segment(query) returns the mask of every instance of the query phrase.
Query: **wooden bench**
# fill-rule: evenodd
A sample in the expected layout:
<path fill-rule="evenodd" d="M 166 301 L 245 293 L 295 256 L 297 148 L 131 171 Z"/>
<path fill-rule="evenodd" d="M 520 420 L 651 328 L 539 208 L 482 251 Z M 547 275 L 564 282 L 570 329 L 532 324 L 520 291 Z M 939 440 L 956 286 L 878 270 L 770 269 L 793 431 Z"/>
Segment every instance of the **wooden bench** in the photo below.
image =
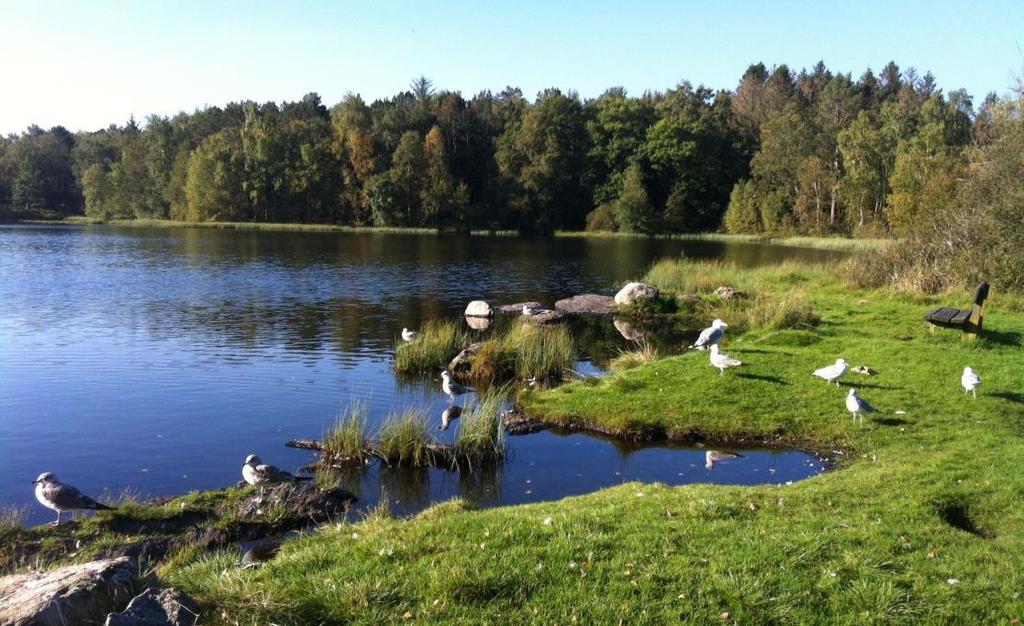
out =
<path fill-rule="evenodd" d="M 989 293 L 989 286 L 988 282 L 982 282 L 975 292 L 973 308 L 969 309 L 959 309 L 944 307 L 935 308 L 924 315 L 924 319 L 930 324 L 930 329 L 933 335 L 936 327 L 961 329 L 967 339 L 973 339 L 981 331 L 982 327 L 985 306 Z"/>

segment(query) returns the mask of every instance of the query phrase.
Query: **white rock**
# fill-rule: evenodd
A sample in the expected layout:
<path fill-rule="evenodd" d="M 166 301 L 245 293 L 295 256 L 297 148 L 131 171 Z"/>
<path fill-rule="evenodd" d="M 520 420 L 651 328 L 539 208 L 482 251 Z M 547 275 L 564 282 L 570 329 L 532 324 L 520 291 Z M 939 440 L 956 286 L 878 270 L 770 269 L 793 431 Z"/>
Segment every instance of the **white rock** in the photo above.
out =
<path fill-rule="evenodd" d="M 474 300 L 469 303 L 465 311 L 464 315 L 468 317 L 492 317 L 494 313 L 493 309 L 488 302 L 481 300 Z"/>
<path fill-rule="evenodd" d="M 652 300 L 657 298 L 659 294 L 658 289 L 652 285 L 640 282 L 632 282 L 625 285 L 615 296 L 614 300 L 617 305 L 630 305 L 638 301 L 645 300 Z"/>

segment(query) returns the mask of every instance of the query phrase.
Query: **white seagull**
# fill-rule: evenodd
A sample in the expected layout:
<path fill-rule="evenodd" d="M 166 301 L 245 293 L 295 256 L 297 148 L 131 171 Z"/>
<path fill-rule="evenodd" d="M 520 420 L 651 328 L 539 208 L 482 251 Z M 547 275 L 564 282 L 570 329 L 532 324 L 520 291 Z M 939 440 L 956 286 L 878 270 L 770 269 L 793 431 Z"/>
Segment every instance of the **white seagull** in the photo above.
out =
<path fill-rule="evenodd" d="M 981 383 L 980 377 L 969 366 L 964 369 L 961 379 L 961 383 L 966 393 L 971 392 L 976 399 L 976 391 Z"/>
<path fill-rule="evenodd" d="M 859 416 L 860 425 L 863 425 L 863 414 L 876 412 L 877 410 L 866 401 L 859 396 L 856 389 L 851 389 L 846 398 L 846 409 L 851 412 L 853 418 L 856 422 Z"/>
<path fill-rule="evenodd" d="M 461 414 L 462 410 L 461 406 L 453 405 L 443 411 L 441 417 L 441 424 L 438 428 L 438 430 L 447 430 L 453 420 L 457 419 Z"/>
<path fill-rule="evenodd" d="M 410 330 L 404 327 L 403 328 L 401 334 L 402 339 L 406 342 L 412 342 L 417 338 L 419 333 L 413 330 Z"/>
<path fill-rule="evenodd" d="M 447 370 L 441 371 L 442 383 L 442 391 L 449 396 L 451 402 L 454 403 L 456 397 L 468 392 L 473 391 L 473 389 L 465 386 L 452 379 L 450 374 Z"/>
<path fill-rule="evenodd" d="M 813 375 L 823 379 L 829 382 L 834 382 L 839 386 L 838 380 L 848 372 L 848 363 L 843 358 L 838 358 L 833 365 L 820 368 L 814 371 Z"/>
<path fill-rule="evenodd" d="M 714 464 L 717 462 L 741 457 L 742 455 L 734 453 L 721 452 L 712 450 L 708 450 L 705 455 L 705 467 L 709 470 L 713 469 Z"/>
<path fill-rule="evenodd" d="M 713 345 L 718 344 L 724 337 L 725 330 L 728 326 L 725 322 L 720 319 L 715 319 L 709 328 L 704 329 L 700 334 L 697 339 L 689 348 L 694 349 L 703 350 L 708 348 Z"/>
<path fill-rule="evenodd" d="M 62 512 L 77 510 L 111 510 L 112 507 L 102 504 L 83 494 L 79 490 L 72 486 L 60 483 L 55 475 L 50 472 L 43 472 L 34 482 L 36 499 L 44 506 L 57 512 L 57 519 L 52 525 L 59 525 L 61 521 Z"/>
<path fill-rule="evenodd" d="M 242 470 L 243 479 L 250 485 L 261 487 L 274 484 L 307 480 L 312 480 L 312 477 L 298 477 L 288 472 L 271 465 L 262 463 L 261 459 L 256 454 L 251 454 L 246 457 Z"/>
<path fill-rule="evenodd" d="M 712 344 L 710 347 L 710 364 L 720 370 L 720 375 L 724 375 L 724 370 L 731 367 L 742 365 L 742 362 L 720 352 L 718 344 Z"/>
<path fill-rule="evenodd" d="M 522 307 L 522 314 L 525 316 L 532 316 L 537 314 L 543 310 L 541 309 L 535 308 L 525 303 Z"/>

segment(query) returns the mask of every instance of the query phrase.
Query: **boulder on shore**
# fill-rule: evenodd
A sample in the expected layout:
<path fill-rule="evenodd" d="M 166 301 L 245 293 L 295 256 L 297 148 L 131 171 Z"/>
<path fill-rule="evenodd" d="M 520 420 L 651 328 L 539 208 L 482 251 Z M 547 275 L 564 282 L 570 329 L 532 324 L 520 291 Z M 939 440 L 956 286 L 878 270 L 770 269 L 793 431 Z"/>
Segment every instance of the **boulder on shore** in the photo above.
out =
<path fill-rule="evenodd" d="M 488 302 L 481 300 L 474 300 L 468 304 L 464 314 L 467 317 L 492 317 L 494 313 L 493 309 Z"/>
<path fill-rule="evenodd" d="M 198 623 L 199 615 L 198 606 L 192 598 L 175 588 L 159 589 L 151 587 L 131 600 L 124 611 L 108 615 L 104 626 L 193 626 Z"/>
<path fill-rule="evenodd" d="M 468 366 L 473 358 L 478 352 L 484 344 L 481 342 L 476 342 L 464 349 L 452 359 L 447 368 L 449 372 L 454 372 L 462 366 L 464 365 Z"/>
<path fill-rule="evenodd" d="M 623 287 L 614 298 L 615 305 L 631 305 L 639 301 L 647 301 L 657 299 L 659 295 L 658 289 L 652 285 L 640 282 L 630 282 Z"/>
<path fill-rule="evenodd" d="M 0 578 L 0 624 L 44 626 L 89 623 L 101 623 L 109 612 L 123 606 L 137 591 L 140 585 L 137 565 L 127 556 L 72 565 L 52 570 L 12 575 Z"/>
<path fill-rule="evenodd" d="M 613 315 L 615 302 L 613 297 L 594 294 L 583 294 L 560 300 L 556 302 L 555 308 L 567 314 L 608 316 Z"/>

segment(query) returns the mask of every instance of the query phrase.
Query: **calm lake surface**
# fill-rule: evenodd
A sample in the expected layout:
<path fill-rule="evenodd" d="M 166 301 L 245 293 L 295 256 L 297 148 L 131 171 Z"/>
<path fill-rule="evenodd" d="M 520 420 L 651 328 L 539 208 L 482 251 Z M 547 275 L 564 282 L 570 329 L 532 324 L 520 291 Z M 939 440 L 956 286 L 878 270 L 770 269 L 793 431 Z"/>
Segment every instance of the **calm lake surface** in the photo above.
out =
<path fill-rule="evenodd" d="M 0 226 L 0 506 L 29 506 L 29 523 L 51 520 L 52 514 L 34 502 L 31 481 L 45 470 L 95 496 L 133 491 L 138 496 L 168 495 L 235 484 L 245 455 L 255 451 L 267 462 L 294 470 L 314 460 L 310 452 L 284 448 L 287 439 L 320 436 L 345 406 L 356 399 L 368 405 L 371 427 L 393 409 L 424 407 L 438 421 L 448 402 L 435 380 L 397 381 L 390 367 L 395 340 L 402 326 L 417 328 L 428 319 L 459 316 L 470 299 L 484 298 L 496 303 L 536 300 L 551 305 L 558 299 L 585 292 L 609 293 L 663 257 L 719 258 L 750 266 L 794 258 L 826 260 L 842 253 L 754 244 L 612 238 L 537 239 L 384 234 L 306 233 L 91 226 Z M 554 499 L 630 480 L 746 484 L 797 480 L 821 471 L 819 460 L 799 452 L 755 451 L 706 471 L 701 450 L 662 445 L 639 447 L 581 434 L 542 433 L 508 438 L 510 457 L 499 470 L 465 475 L 438 470 L 402 471 L 374 466 L 348 484 L 370 506 L 385 493 L 396 513 L 411 513 L 440 500 L 462 495 L 484 506 Z M 596 370 L 627 343 L 607 319 L 583 332 L 583 370 Z M 658 340 L 677 348 L 684 338 L 669 335 Z M 457 424 L 436 436 L 450 443 Z"/>

